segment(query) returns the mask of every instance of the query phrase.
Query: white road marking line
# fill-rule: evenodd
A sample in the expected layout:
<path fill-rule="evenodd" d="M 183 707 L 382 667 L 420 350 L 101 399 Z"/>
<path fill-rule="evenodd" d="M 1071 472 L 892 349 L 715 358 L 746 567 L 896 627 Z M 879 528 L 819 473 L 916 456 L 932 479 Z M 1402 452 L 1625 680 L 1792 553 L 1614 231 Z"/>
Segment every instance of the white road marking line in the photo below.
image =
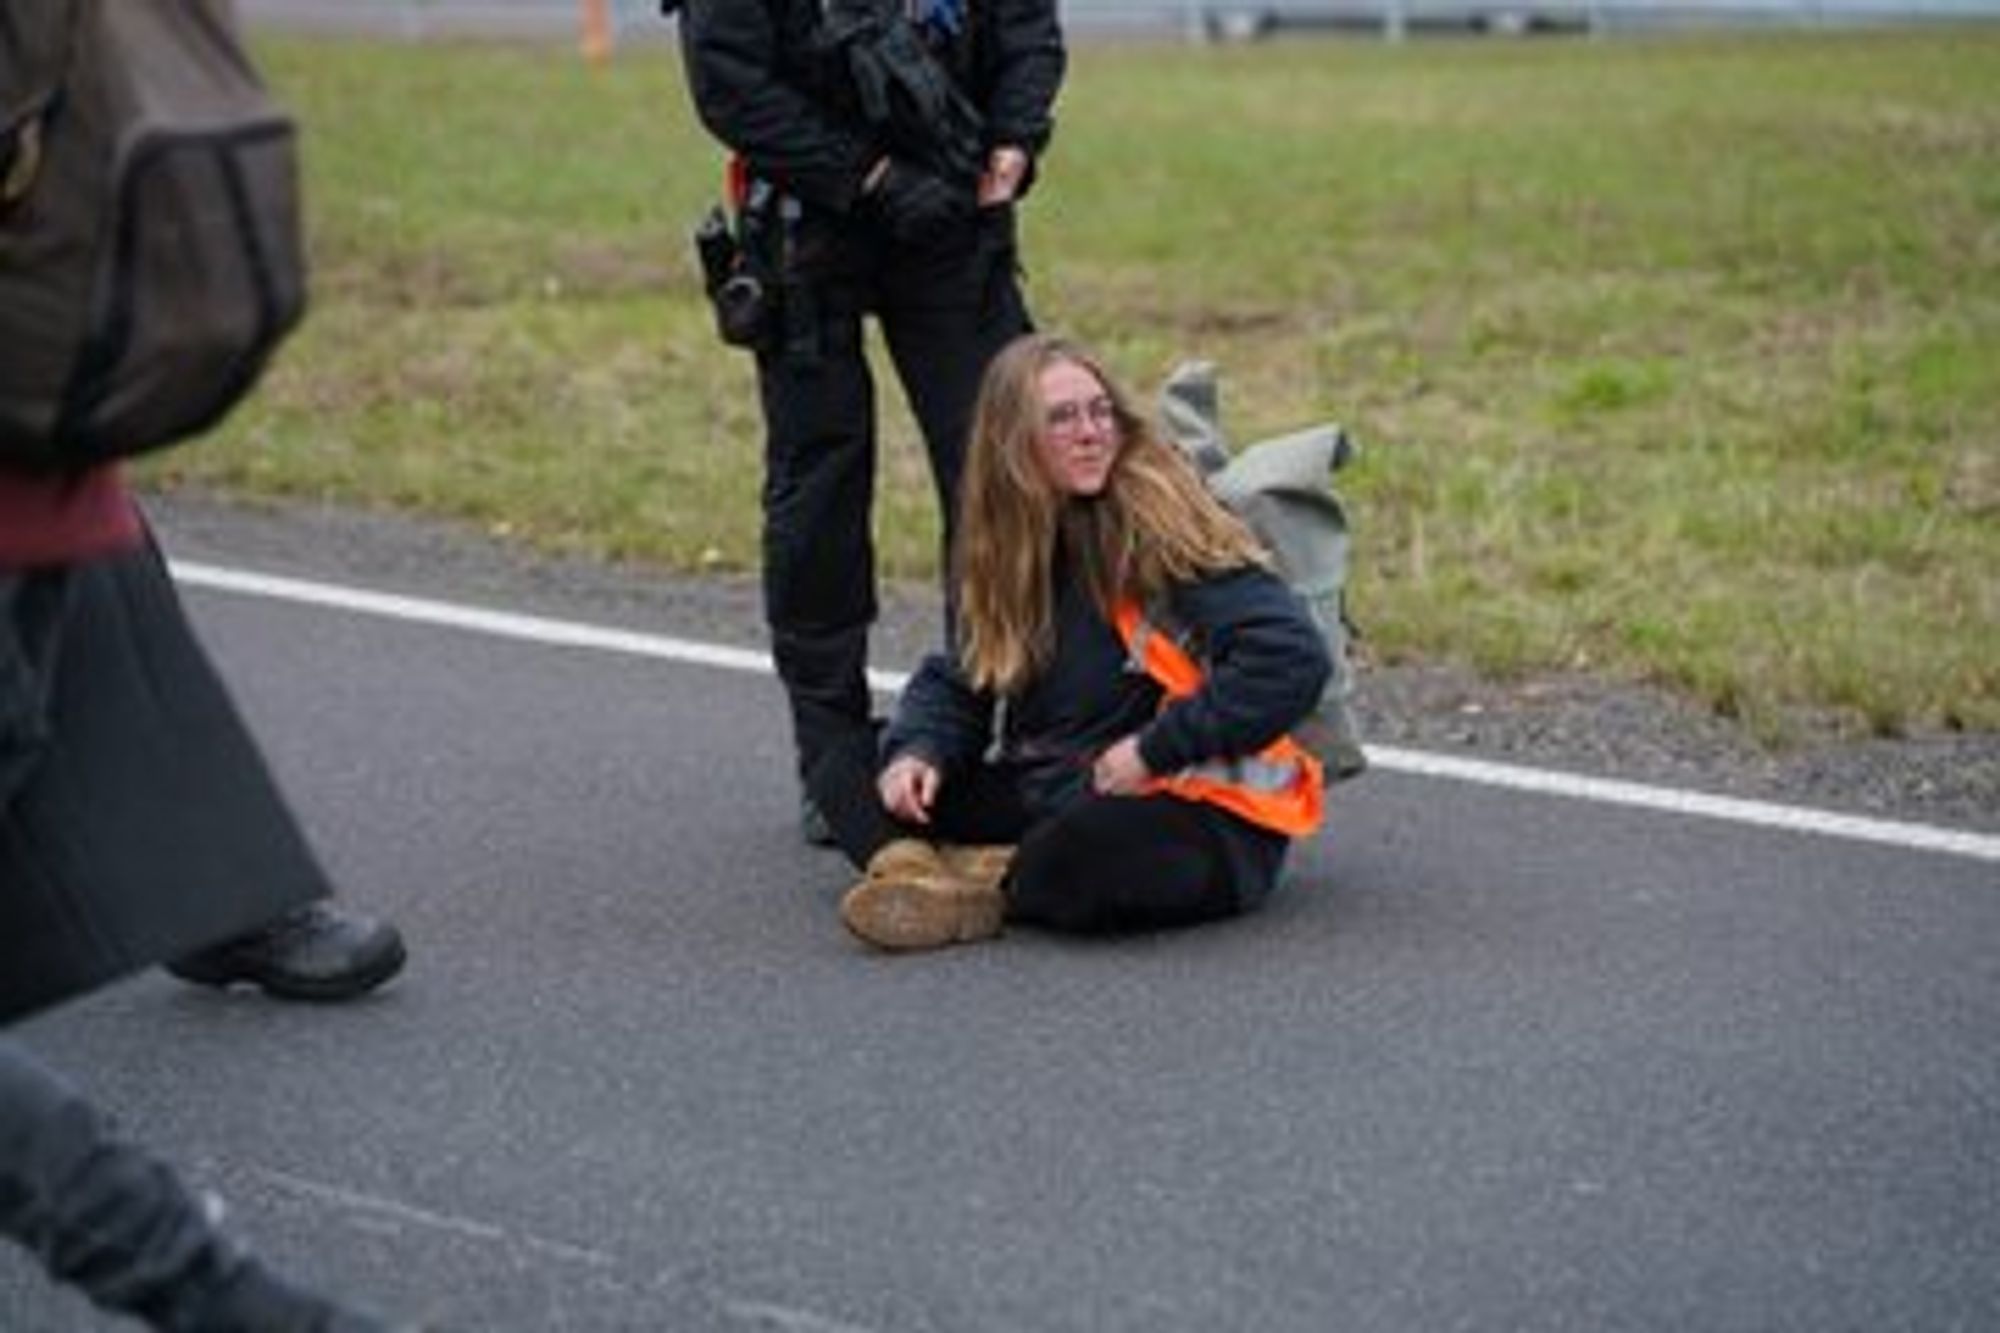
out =
<path fill-rule="evenodd" d="M 1366 749 L 1372 765 L 1384 770 L 1545 795 L 1990 861 L 2000 861 L 2000 835 L 1834 812 L 1400 748 L 1370 745 Z M 187 586 L 268 598 L 548 645 L 574 647 L 767 675 L 774 671 L 767 652 L 409 596 L 176 560 L 170 563 L 174 578 Z M 904 685 L 908 674 L 870 669 L 870 687 L 891 694 Z"/>
<path fill-rule="evenodd" d="M 779 1329 L 784 1333 L 872 1333 L 868 1329 L 822 1316 L 808 1311 L 756 1301 L 731 1300 L 725 1303 L 724 1309 L 733 1318 L 753 1321 Z"/>
<path fill-rule="evenodd" d="M 523 1248 L 592 1267 L 612 1267 L 618 1262 L 614 1256 L 596 1249 L 509 1230 L 490 1223 L 422 1208 L 402 1201 L 269 1168 L 251 1167 L 249 1172 L 267 1184 L 357 1214 L 453 1235 L 460 1238 Z"/>
<path fill-rule="evenodd" d="M 767 652 L 428 599 L 176 560 L 169 567 L 176 581 L 189 586 L 305 604 L 555 646 L 580 647 L 638 657 L 666 660 L 769 675 L 775 670 Z M 905 675 L 870 669 L 868 682 L 877 691 L 892 692 L 902 687 Z"/>
<path fill-rule="evenodd" d="M 1921 823 L 1883 819 L 1638 783 L 1370 744 L 1365 748 L 1371 764 L 1388 770 L 1534 793 L 1789 831 L 1969 857 L 2000 862 L 2000 836 Z"/>

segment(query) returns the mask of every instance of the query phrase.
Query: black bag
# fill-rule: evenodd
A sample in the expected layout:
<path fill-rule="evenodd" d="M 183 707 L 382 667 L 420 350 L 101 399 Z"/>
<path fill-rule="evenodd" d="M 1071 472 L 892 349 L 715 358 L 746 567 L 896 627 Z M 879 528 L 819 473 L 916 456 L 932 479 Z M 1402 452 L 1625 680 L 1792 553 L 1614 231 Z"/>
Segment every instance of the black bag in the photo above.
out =
<path fill-rule="evenodd" d="M 175 442 L 209 428 L 242 397 L 303 311 L 305 295 L 293 123 L 271 101 L 239 40 L 229 0 L 5 0 L 0 6 L 0 467 L 69 471 Z"/>

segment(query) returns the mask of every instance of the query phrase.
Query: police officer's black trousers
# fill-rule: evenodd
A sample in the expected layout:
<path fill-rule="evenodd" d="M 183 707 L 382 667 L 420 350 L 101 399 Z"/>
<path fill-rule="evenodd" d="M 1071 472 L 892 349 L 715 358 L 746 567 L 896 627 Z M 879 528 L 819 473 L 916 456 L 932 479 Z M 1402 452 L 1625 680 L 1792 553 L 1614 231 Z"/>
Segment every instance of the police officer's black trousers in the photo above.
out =
<path fill-rule="evenodd" d="M 877 612 L 871 520 L 877 455 L 876 389 L 864 351 L 862 319 L 873 313 L 926 445 L 948 545 L 951 513 L 980 379 L 993 354 L 1031 326 L 1015 272 L 1010 219 L 996 215 L 938 251 L 914 252 L 851 237 L 840 239 L 831 261 L 787 292 L 783 337 L 757 359 L 766 434 L 762 587 L 774 658 L 789 699 L 801 775 L 827 745 L 868 728 L 872 708 L 865 678 L 869 628 Z"/>

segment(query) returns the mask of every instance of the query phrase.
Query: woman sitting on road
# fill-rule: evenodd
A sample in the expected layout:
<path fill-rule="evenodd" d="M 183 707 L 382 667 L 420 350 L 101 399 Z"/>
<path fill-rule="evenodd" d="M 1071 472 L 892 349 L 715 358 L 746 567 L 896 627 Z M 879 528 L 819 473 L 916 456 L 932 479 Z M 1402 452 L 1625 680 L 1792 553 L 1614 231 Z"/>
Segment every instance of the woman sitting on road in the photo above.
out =
<path fill-rule="evenodd" d="M 896 951 L 992 938 L 1007 920 L 1073 933 L 1170 927 L 1224 918 L 1259 906 L 1276 884 L 1290 840 L 1318 827 L 1323 789 L 1318 765 L 1284 735 L 1314 708 L 1330 666 L 1322 640 L 1296 596 L 1267 569 L 1252 535 L 1210 496 L 1193 470 L 1149 427 L 1091 354 L 1060 338 L 1028 334 L 992 362 L 981 390 L 958 504 L 954 652 L 926 659 L 905 690 L 879 749 L 859 740 L 826 756 L 809 776 L 810 789 L 863 878 L 842 899 L 842 921 L 865 942 Z"/>

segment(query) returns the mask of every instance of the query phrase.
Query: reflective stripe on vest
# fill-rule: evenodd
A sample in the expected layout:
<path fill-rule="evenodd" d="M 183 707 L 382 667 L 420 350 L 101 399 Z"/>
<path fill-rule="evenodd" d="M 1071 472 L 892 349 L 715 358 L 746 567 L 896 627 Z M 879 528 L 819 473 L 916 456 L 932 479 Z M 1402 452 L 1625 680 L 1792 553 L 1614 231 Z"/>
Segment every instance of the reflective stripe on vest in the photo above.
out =
<path fill-rule="evenodd" d="M 1152 780 L 1145 789 L 1217 805 L 1258 826 L 1297 838 L 1317 830 L 1323 817 L 1324 780 L 1320 763 L 1289 736 L 1282 736 L 1253 755 L 1230 759 L 1216 758 Z M 1170 701 L 1195 694 L 1205 679 L 1202 669 L 1174 640 L 1147 621 L 1136 602 L 1124 599 L 1115 608 L 1115 624 L 1132 660 L 1163 688 Z"/>

